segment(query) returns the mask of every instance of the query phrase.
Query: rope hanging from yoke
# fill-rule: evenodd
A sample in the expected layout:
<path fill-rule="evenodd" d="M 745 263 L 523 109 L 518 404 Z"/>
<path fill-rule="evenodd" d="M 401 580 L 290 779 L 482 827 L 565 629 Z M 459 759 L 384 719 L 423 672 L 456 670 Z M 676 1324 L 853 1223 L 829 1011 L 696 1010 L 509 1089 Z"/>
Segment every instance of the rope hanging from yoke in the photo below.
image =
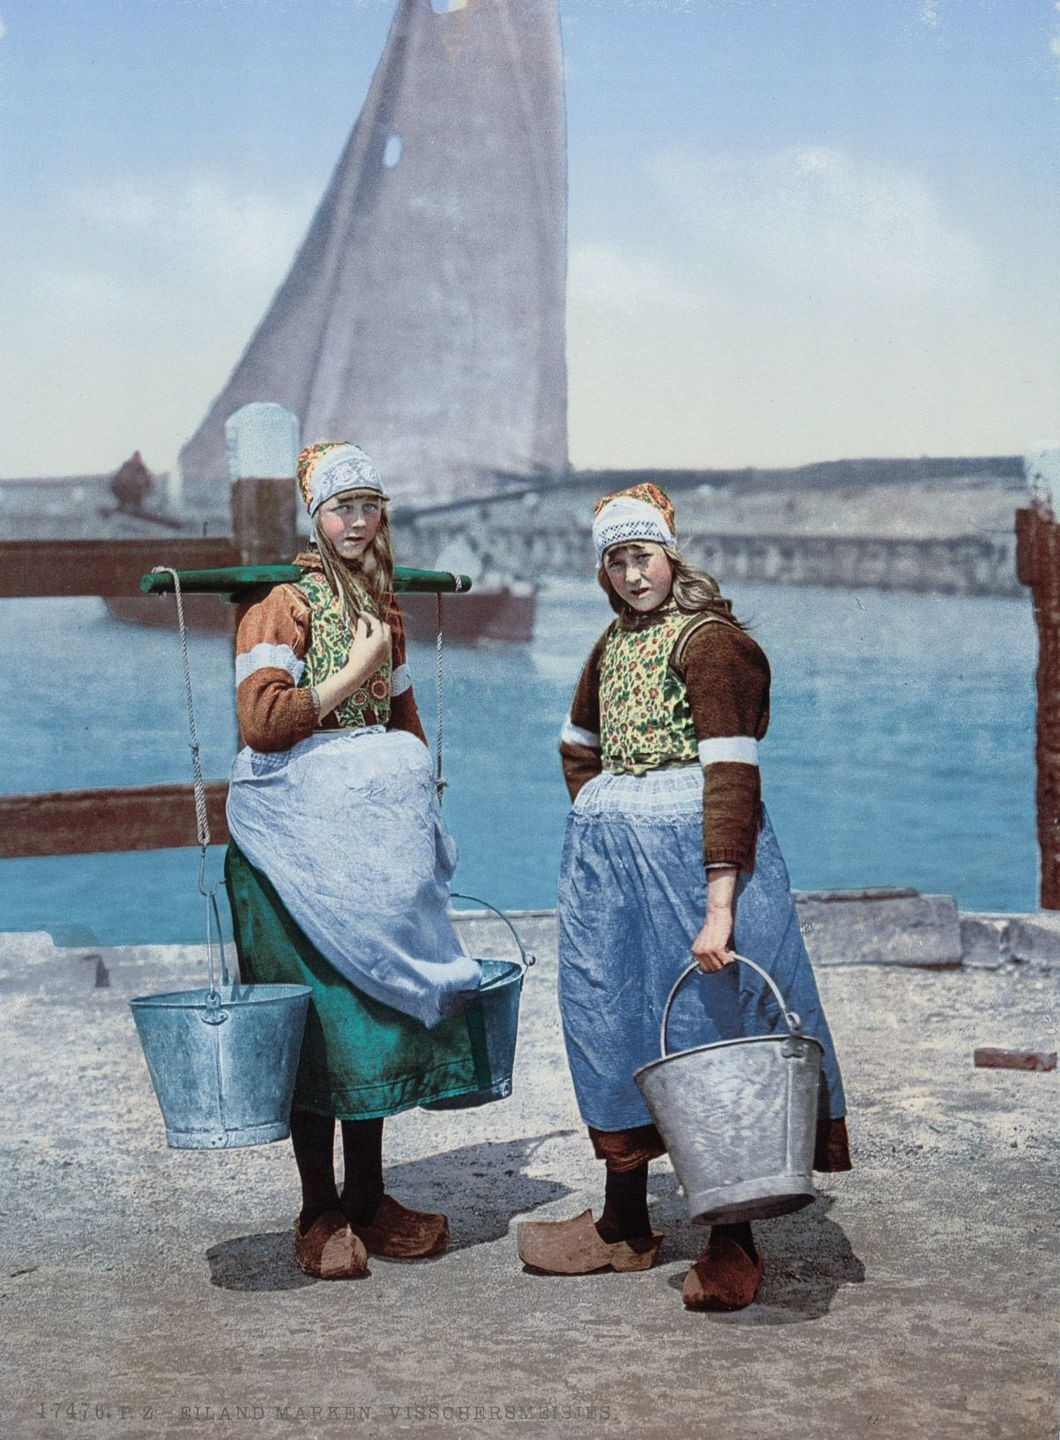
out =
<path fill-rule="evenodd" d="M 435 595 L 436 603 L 436 790 L 439 806 L 442 802 L 443 793 L 447 785 L 443 772 L 443 710 L 444 688 L 443 645 L 443 598 L 440 591 Z"/>
<path fill-rule="evenodd" d="M 155 566 L 151 573 L 166 573 L 172 577 L 176 603 L 192 765 L 194 800 L 198 842 L 200 850 L 198 884 L 199 893 L 206 899 L 206 933 L 211 995 L 215 993 L 213 954 L 213 926 L 216 930 L 219 949 L 222 984 L 228 985 L 230 981 L 225 956 L 223 934 L 217 900 L 217 891 L 223 881 L 219 880 L 211 887 L 207 887 L 205 873 L 208 848 L 211 842 L 205 788 L 201 765 L 200 750 L 196 724 L 186 626 L 179 573 L 173 567 Z"/>
<path fill-rule="evenodd" d="M 443 643 L 444 624 L 443 617 L 443 593 L 439 591 L 435 594 L 436 604 L 436 776 L 435 781 L 437 797 L 440 805 L 443 798 L 443 793 L 448 784 L 443 774 L 444 684 Z M 461 594 L 463 587 L 460 575 L 450 573 L 455 594 Z"/>
<path fill-rule="evenodd" d="M 204 851 L 211 841 L 195 716 L 186 625 L 183 607 L 180 578 L 177 571 L 168 567 L 155 567 L 155 573 L 169 573 L 173 579 L 179 631 L 192 764 L 194 795 L 198 843 Z"/>

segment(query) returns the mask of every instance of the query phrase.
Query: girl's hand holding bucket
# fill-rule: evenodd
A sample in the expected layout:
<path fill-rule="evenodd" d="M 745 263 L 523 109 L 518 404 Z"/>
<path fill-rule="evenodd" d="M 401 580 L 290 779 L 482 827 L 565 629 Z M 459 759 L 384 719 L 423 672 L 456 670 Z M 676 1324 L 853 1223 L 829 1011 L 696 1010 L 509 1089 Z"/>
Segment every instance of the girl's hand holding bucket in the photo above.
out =
<path fill-rule="evenodd" d="M 707 913 L 702 927 L 691 944 L 691 954 L 703 972 L 712 973 L 719 971 L 734 961 L 734 953 L 731 947 L 733 932 L 733 907 L 737 869 L 715 867 L 708 870 L 708 896 Z"/>

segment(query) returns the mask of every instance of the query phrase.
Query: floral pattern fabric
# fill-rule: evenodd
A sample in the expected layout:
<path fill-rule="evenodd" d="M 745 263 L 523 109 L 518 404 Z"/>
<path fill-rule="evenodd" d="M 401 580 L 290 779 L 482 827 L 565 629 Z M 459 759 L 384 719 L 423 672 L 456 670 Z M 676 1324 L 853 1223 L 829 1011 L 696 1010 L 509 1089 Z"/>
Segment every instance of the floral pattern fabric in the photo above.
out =
<path fill-rule="evenodd" d="M 606 642 L 600 665 L 601 762 L 605 771 L 640 775 L 665 765 L 694 763 L 699 758 L 691 710 L 684 683 L 669 666 L 670 655 L 690 616 L 672 606 L 662 612 L 656 622 L 643 628 L 625 629 L 615 622 Z"/>
<path fill-rule="evenodd" d="M 675 509 L 672 501 L 666 492 L 648 481 L 627 488 L 609 493 L 599 498 L 594 504 L 594 515 L 598 515 L 607 505 L 618 499 L 638 500 L 651 506 L 661 513 L 672 536 L 676 534 Z"/>
<path fill-rule="evenodd" d="M 308 445 L 300 452 L 297 463 L 297 481 L 300 492 L 307 508 L 312 510 L 312 492 L 311 479 L 313 470 L 318 463 L 328 452 L 342 447 L 346 441 L 327 441 Z"/>
<path fill-rule="evenodd" d="M 311 613 L 311 639 L 299 685 L 303 688 L 318 684 L 345 666 L 349 651 L 349 630 L 342 610 L 323 573 L 310 573 L 297 584 L 309 602 Z M 373 724 L 387 725 L 390 715 L 392 657 L 388 655 L 381 667 L 333 711 L 340 728 L 357 728 Z M 362 607 L 370 614 L 377 615 L 378 609 L 368 592 L 362 588 Z"/>

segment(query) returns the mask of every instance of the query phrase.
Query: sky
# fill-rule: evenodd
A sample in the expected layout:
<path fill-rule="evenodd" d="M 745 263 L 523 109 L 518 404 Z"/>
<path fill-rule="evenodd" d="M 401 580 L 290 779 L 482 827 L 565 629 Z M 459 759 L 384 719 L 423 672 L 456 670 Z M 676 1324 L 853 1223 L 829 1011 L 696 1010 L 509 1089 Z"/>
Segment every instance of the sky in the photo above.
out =
<path fill-rule="evenodd" d="M 1018 454 L 1060 442 L 1060 189 L 1057 160 L 1060 6 L 1053 0 L 559 0 L 567 85 L 569 192 L 568 353 L 571 461 L 578 467 L 785 465 L 863 455 Z M 286 272 L 358 112 L 394 12 L 393 0 L 0 0 L 0 477 L 109 471 L 137 447 L 154 470 L 167 470 L 221 388 Z"/>

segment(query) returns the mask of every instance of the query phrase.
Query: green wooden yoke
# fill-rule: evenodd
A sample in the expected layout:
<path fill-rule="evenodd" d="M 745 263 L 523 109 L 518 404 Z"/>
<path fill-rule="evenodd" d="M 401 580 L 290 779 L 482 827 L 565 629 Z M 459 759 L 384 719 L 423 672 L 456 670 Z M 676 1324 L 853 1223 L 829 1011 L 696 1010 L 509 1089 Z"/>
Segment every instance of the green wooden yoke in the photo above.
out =
<path fill-rule="evenodd" d="M 306 572 L 306 567 L 292 564 L 236 566 L 196 570 L 177 570 L 182 592 L 218 594 L 227 601 L 241 603 L 277 584 L 297 582 Z M 395 591 L 405 593 L 462 594 L 473 588 L 470 577 L 440 571 L 395 567 L 393 578 Z M 146 594 L 172 593 L 175 587 L 171 573 L 153 571 L 140 577 L 140 589 Z"/>

